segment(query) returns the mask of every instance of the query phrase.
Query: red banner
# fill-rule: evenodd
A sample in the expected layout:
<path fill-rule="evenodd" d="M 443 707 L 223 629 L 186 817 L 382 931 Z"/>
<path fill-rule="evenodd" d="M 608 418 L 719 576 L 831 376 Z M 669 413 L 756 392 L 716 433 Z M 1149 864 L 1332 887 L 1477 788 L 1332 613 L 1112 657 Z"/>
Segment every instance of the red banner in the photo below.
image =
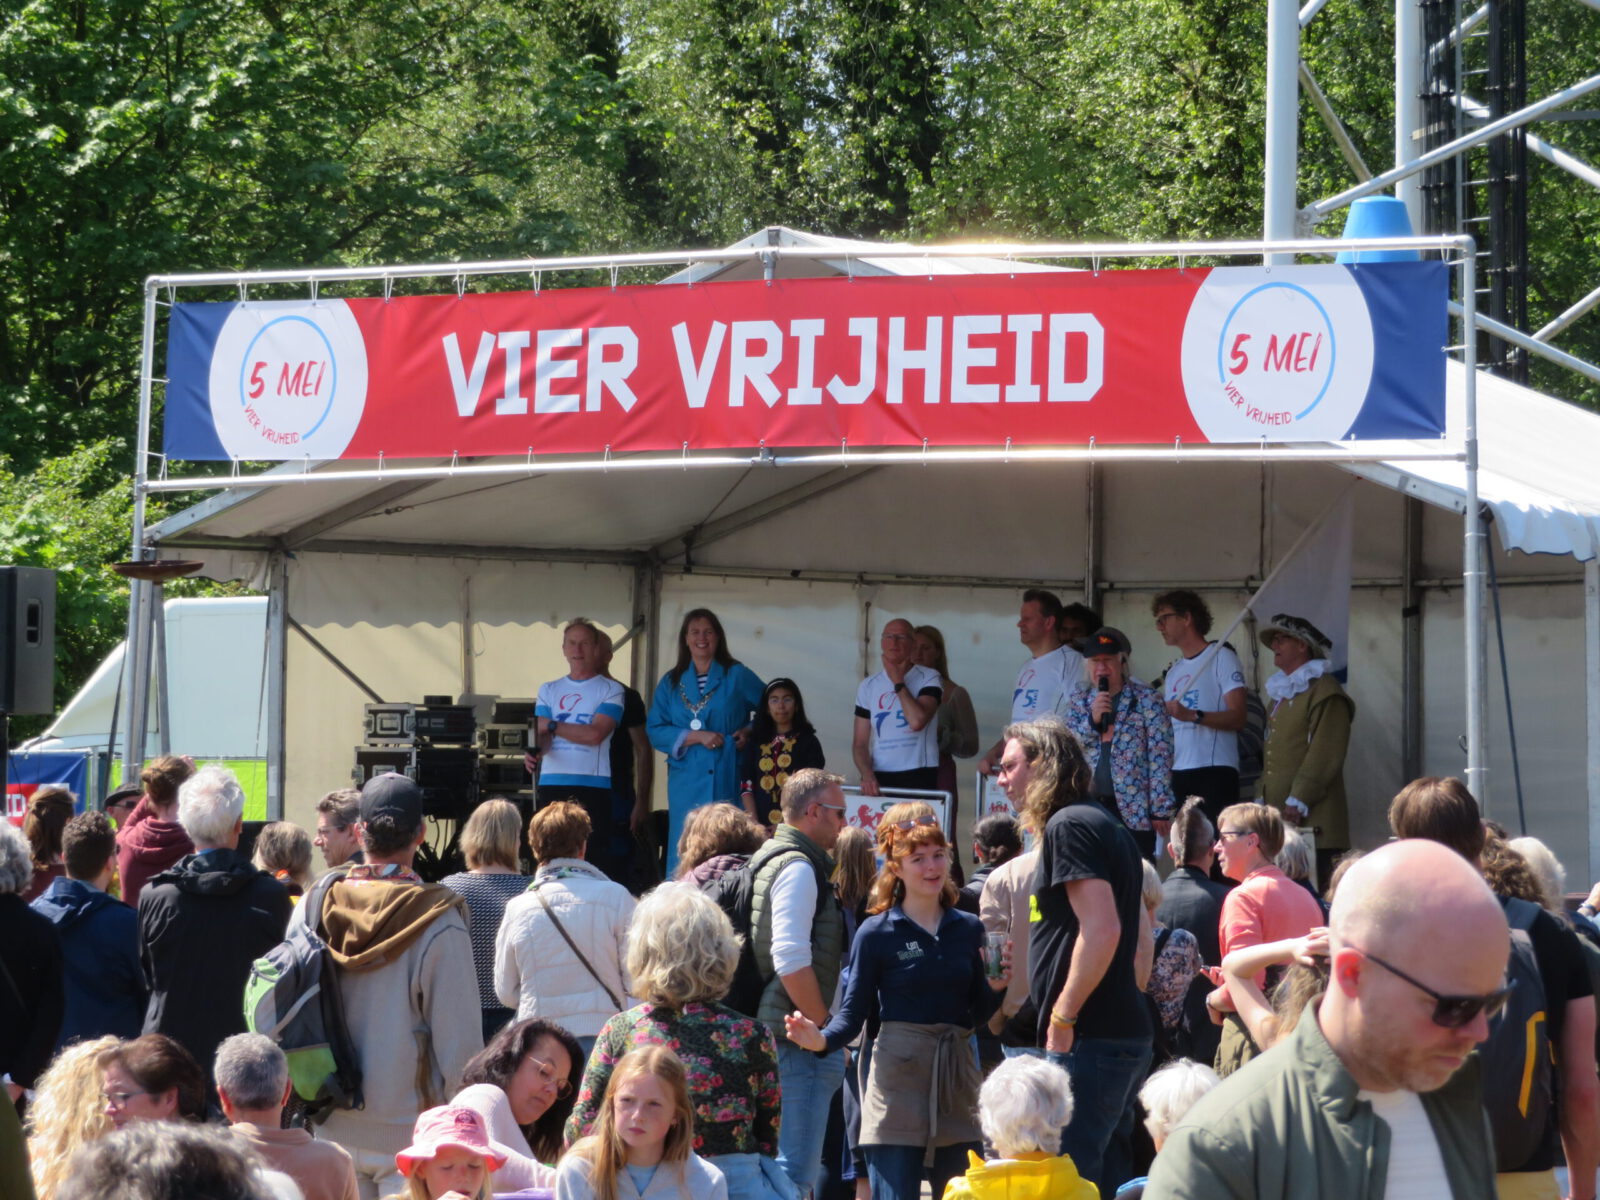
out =
<path fill-rule="evenodd" d="M 801 280 L 324 301 L 177 305 L 172 313 L 165 450 L 175 458 L 391 458 L 727 448 L 838 446 L 1116 444 L 1437 436 L 1443 424 L 1444 273 L 1439 264 L 1388 264 L 1352 269 L 1332 266 Z"/>

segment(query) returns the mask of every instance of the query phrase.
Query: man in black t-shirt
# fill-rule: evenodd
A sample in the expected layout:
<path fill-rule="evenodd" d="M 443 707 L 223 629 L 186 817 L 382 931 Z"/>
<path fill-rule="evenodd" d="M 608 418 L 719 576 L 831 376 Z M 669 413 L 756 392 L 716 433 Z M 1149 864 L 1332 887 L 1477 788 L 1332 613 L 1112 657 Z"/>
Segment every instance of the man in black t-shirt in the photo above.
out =
<path fill-rule="evenodd" d="M 655 757 L 646 734 L 647 709 L 641 693 L 622 682 L 624 697 L 622 718 L 610 744 L 610 761 L 613 804 L 611 826 L 618 844 L 615 851 L 630 863 L 626 884 L 633 894 L 641 895 L 661 881 L 659 869 L 653 869 L 647 855 L 634 852 L 634 843 L 647 835 L 650 816 Z M 614 651 L 611 636 L 601 630 L 598 641 L 600 673 L 611 679 L 610 666 Z"/>
<path fill-rule="evenodd" d="M 1022 810 L 1024 823 L 1038 834 L 1039 859 L 1029 940 L 1030 988 L 1047 1057 L 1070 1072 L 1076 1102 L 1061 1145 L 1081 1173 L 1108 1197 L 1132 1175 L 1131 1150 L 1135 1094 L 1151 1062 L 1153 1026 L 1140 983 L 1140 961 L 1147 977 L 1153 946 L 1147 912 L 1142 902 L 1143 867 L 1137 845 L 1118 817 L 1088 796 L 1089 770 L 1078 742 L 1058 719 L 1048 718 L 1008 726 L 999 768 L 1000 785 Z"/>

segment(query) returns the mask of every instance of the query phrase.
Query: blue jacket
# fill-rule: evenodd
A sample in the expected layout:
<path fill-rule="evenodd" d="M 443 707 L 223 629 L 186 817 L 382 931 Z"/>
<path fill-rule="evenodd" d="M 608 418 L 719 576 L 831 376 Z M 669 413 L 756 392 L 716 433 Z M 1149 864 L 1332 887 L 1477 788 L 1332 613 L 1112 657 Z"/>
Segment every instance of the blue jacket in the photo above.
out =
<path fill-rule="evenodd" d="M 30 905 L 57 928 L 63 953 L 65 1004 L 57 1048 L 74 1041 L 110 1034 L 124 1039 L 140 1036 L 147 999 L 138 952 L 138 920 L 133 908 L 86 883 L 61 876 Z"/>

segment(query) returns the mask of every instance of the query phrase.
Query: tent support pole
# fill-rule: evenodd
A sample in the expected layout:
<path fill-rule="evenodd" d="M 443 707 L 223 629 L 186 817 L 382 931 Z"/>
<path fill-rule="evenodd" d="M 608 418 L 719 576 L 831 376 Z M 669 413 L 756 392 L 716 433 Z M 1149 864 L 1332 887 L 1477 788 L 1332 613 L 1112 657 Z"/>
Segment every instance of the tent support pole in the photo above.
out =
<path fill-rule="evenodd" d="M 1415 497 L 1403 497 L 1402 637 L 1402 782 L 1421 777 L 1422 771 L 1422 607 L 1423 590 L 1419 579 L 1422 560 L 1423 502 Z"/>
<path fill-rule="evenodd" d="M 156 583 L 153 587 L 153 601 L 151 615 L 153 634 L 153 664 L 156 686 L 156 707 L 158 732 L 157 747 L 161 755 L 171 754 L 169 680 L 164 611 L 164 586 Z"/>
<path fill-rule="evenodd" d="M 288 619 L 287 600 L 287 553 L 273 552 L 268 567 L 268 603 L 266 623 L 267 762 L 267 819 L 273 821 L 283 820 L 286 789 L 285 783 L 286 681 Z"/>
<path fill-rule="evenodd" d="M 1600 665 L 1600 598 L 1600 558 L 1592 557 L 1584 563 L 1584 601 L 1586 712 L 1586 756 L 1588 863 L 1589 869 L 1584 878 L 1593 878 L 1600 861 Z"/>
<path fill-rule="evenodd" d="M 123 783 L 137 780 L 142 769 L 148 723 L 151 618 L 154 584 L 131 579 L 126 650 L 126 706 L 128 733 L 123 752 Z M 148 481 L 148 456 L 152 417 L 157 287 L 148 279 L 145 284 L 140 366 L 138 422 L 133 475 L 132 540 L 130 559 L 136 562 L 146 558 L 145 510 Z"/>
<path fill-rule="evenodd" d="M 1085 487 L 1085 500 L 1086 518 L 1083 602 L 1096 612 L 1101 612 L 1102 589 L 1101 584 L 1101 530 L 1104 488 L 1104 480 L 1097 464 L 1092 461 L 1087 464 Z"/>
<path fill-rule="evenodd" d="M 1465 501 L 1463 559 L 1467 757 L 1467 784 L 1486 817 L 1491 813 L 1487 751 L 1487 645 L 1485 625 L 1485 559 L 1487 534 L 1479 497 L 1479 453 L 1477 399 L 1476 264 L 1473 247 L 1468 247 L 1461 256 L 1462 347 L 1465 371 L 1464 394 Z"/>

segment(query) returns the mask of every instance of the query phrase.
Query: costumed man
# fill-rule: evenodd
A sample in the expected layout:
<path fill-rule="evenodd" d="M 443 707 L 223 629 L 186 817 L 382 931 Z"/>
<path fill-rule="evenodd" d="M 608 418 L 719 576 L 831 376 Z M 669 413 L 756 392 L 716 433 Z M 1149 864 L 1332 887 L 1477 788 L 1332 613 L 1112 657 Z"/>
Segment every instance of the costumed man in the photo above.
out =
<path fill-rule="evenodd" d="M 1277 671 L 1264 685 L 1268 718 L 1263 771 L 1257 786 L 1256 798 L 1279 808 L 1286 823 L 1314 835 L 1319 879 L 1326 879 L 1338 855 L 1350 847 L 1347 801 L 1342 773 L 1354 714 L 1353 703 L 1332 672 L 1330 639 L 1305 618 L 1279 613 L 1259 635 L 1261 642 L 1272 651 Z"/>

